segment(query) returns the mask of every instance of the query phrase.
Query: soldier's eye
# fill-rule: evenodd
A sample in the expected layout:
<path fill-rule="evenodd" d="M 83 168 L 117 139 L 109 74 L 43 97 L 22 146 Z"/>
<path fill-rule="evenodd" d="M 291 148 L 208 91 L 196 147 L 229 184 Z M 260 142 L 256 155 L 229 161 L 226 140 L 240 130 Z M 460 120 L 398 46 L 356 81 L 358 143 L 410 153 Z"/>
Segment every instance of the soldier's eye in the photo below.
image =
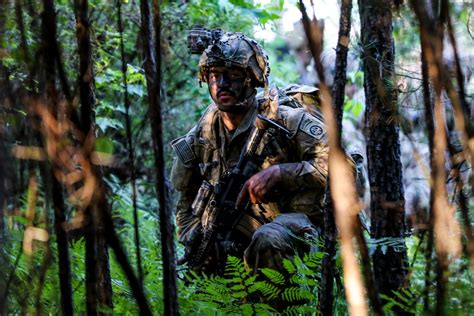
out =
<path fill-rule="evenodd" d="M 234 80 L 239 79 L 243 79 L 244 77 L 244 75 L 240 72 L 232 72 L 229 74 L 230 78 L 230 79 Z"/>
<path fill-rule="evenodd" d="M 222 73 L 216 72 L 210 72 L 209 76 L 209 80 L 211 81 L 215 81 L 219 80 L 222 75 Z"/>

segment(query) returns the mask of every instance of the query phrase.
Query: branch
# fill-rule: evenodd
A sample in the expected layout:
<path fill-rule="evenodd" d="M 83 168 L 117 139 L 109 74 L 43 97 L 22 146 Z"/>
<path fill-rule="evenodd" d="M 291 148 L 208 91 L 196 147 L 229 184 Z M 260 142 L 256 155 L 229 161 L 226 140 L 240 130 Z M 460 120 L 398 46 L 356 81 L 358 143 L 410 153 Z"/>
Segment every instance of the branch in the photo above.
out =
<path fill-rule="evenodd" d="M 302 14 L 302 20 L 304 29 L 315 64 L 316 71 L 320 79 L 320 88 L 322 96 L 322 111 L 327 127 L 329 139 L 329 165 L 330 187 L 332 200 L 335 210 L 336 218 L 336 222 L 339 229 L 341 245 L 341 254 L 343 261 L 343 265 L 345 280 L 345 291 L 350 314 L 367 315 L 368 311 L 365 301 L 365 292 L 352 240 L 356 233 L 354 229 L 354 225 L 357 215 L 360 210 L 360 204 L 357 197 L 355 186 L 354 177 L 347 163 L 345 154 L 343 153 L 340 143 L 337 121 L 332 106 L 332 100 L 331 95 L 325 81 L 324 73 L 320 58 L 322 48 L 321 33 L 319 28 L 315 23 L 311 23 L 302 0 L 299 0 L 299 8 Z"/>
<path fill-rule="evenodd" d="M 321 286 L 318 305 L 323 315 L 333 315 L 333 303 L 334 299 L 333 295 L 334 269 L 333 261 L 335 256 L 336 246 L 335 236 L 337 235 L 330 189 L 330 178 L 326 188 L 326 200 L 324 206 L 324 234 L 325 238 L 324 251 L 325 255 L 323 259 L 321 282 Z M 336 50 L 335 73 L 332 94 L 334 111 L 337 118 L 337 127 L 338 131 L 342 131 L 343 106 L 345 94 L 347 60 L 348 48 L 350 40 L 351 16 L 352 0 L 344 0 L 341 4 L 341 8 L 339 24 L 339 33 L 338 44 Z M 338 133 L 339 140 L 341 135 Z"/>

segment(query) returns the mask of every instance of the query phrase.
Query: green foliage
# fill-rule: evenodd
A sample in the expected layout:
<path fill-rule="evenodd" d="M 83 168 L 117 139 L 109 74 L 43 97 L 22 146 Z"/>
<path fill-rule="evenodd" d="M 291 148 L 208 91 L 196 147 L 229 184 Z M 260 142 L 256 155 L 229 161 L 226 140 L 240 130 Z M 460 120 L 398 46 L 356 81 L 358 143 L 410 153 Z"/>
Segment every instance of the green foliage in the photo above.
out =
<path fill-rule="evenodd" d="M 284 272 L 268 268 L 261 269 L 256 275 L 251 271 L 245 268 L 244 264 L 240 258 L 228 257 L 224 276 L 213 276 L 191 274 L 187 276 L 187 286 L 182 290 L 180 298 L 186 302 L 182 308 L 203 315 L 213 314 L 224 315 L 230 314 L 235 315 L 273 314 L 277 312 L 272 306 L 276 301 L 285 302 L 286 307 L 282 312 L 286 315 L 295 315 L 303 313 L 315 313 L 317 309 L 317 299 L 322 253 L 317 252 L 304 255 L 302 259 L 296 256 L 292 260 L 283 259 Z"/>
<path fill-rule="evenodd" d="M 436 263 L 436 259 L 433 253 L 428 259 L 431 263 L 432 270 L 428 273 L 428 280 L 429 288 L 426 287 L 425 281 L 427 262 L 425 255 L 426 250 L 426 233 L 424 239 L 416 236 L 407 239 L 408 253 L 411 264 L 409 268 L 410 272 L 409 287 L 394 293 L 394 297 L 382 296 L 385 303 L 384 310 L 388 312 L 392 312 L 396 308 L 418 315 L 426 314 L 424 307 L 424 301 L 427 297 L 429 301 L 429 307 L 428 314 L 432 314 L 436 305 L 436 294 L 437 288 L 434 270 Z M 466 311 L 474 311 L 474 298 L 472 294 L 471 273 L 469 266 L 469 259 L 463 255 L 459 258 L 455 259 L 453 258 L 447 273 L 446 303 L 443 307 L 443 314 L 448 315 L 466 315 Z"/>
<path fill-rule="evenodd" d="M 97 134 L 94 150 L 115 155 L 114 167 L 103 167 L 107 192 L 118 233 L 132 265 L 136 269 L 136 260 L 130 180 L 130 164 L 127 159 L 124 94 L 120 40 L 123 35 L 133 145 L 135 149 L 142 262 L 145 273 L 144 288 L 154 312 L 163 315 L 162 260 L 157 211 L 160 207 L 156 199 L 151 137 L 148 119 L 146 82 L 140 53 L 141 41 L 139 30 L 139 1 L 122 1 L 124 31 L 121 35 L 117 26 L 117 9 L 115 1 L 90 0 L 94 68 Z M 278 31 L 277 23 L 283 12 L 283 0 L 263 4 L 246 0 L 198 0 L 194 1 L 165 1 L 162 6 L 162 88 L 164 144 L 188 131 L 205 110 L 210 101 L 206 87 L 200 87 L 197 80 L 197 68 L 199 57 L 188 54 L 186 40 L 187 30 L 197 24 L 212 28 L 243 32 L 253 37 L 256 25 Z M 53 228 L 53 210 L 42 183 L 46 183 L 36 162 L 15 161 L 15 171 L 21 175 L 19 181 L 27 182 L 30 172 L 38 173 L 39 191 L 33 219 L 26 217 L 27 188 L 9 198 L 6 217 L 6 237 L 1 237 L 0 258 L 0 296 L 2 300 L 8 282 L 9 290 L 6 296 L 6 314 L 34 314 L 57 315 L 61 310 L 56 238 Z M 277 313 L 272 304 L 278 299 L 290 305 L 283 311 L 286 315 L 314 314 L 317 308 L 322 252 L 316 252 L 282 262 L 282 272 L 265 268 L 256 275 L 247 270 L 241 259 L 229 257 L 224 276 L 188 276 L 180 267 L 179 302 L 182 315 L 271 315 Z M 33 93 L 43 93 L 44 77 L 41 67 L 41 20 L 42 2 L 22 1 L 25 33 L 20 35 L 14 9 L 15 1 L 8 1 L 1 9 L 0 66 L 5 68 L 11 84 Z M 385 309 L 389 314 L 396 307 L 423 315 L 422 298 L 427 294 L 432 308 L 435 303 L 435 277 L 433 271 L 428 274 L 430 287 L 426 290 L 424 278 L 427 263 L 423 255 L 413 253 L 419 240 L 415 237 L 408 240 L 410 257 L 412 261 L 410 287 L 386 299 Z M 77 107 L 78 58 L 74 11 L 72 1 L 55 1 L 62 63 Z M 474 310 L 471 279 L 467 257 L 461 257 L 452 263 L 448 277 L 446 314 L 461 314 L 466 310 Z M 277 38 L 271 41 L 260 40 L 269 55 L 271 69 L 271 82 L 281 87 L 298 81 L 294 57 L 289 55 L 284 40 Z M 69 244 L 75 314 L 86 314 L 85 295 L 85 247 L 81 232 L 72 230 Z M 0 107 L 1 119 L 7 133 L 13 140 L 8 146 L 19 144 L 40 146 L 31 136 L 36 130 L 31 129 L 28 110 L 19 98 L 12 108 Z M 394 25 L 398 62 L 418 58 L 419 51 L 413 48 L 418 42 L 417 25 L 406 5 Z M 111 253 L 110 260 L 115 314 L 138 314 L 137 306 L 120 265 Z M 31 257 L 24 254 L 22 245 L 27 225 L 47 230 L 50 238 L 46 244 L 35 240 Z M 472 10 L 465 3 L 452 5 L 452 10 L 463 24 L 457 29 L 465 35 L 471 30 Z M 363 104 L 355 99 L 347 99 L 344 106 L 345 116 L 357 121 L 363 113 Z M 344 315 L 347 311 L 342 285 L 334 287 L 335 315 Z M 399 241 L 383 239 L 369 245 L 371 252 L 379 247 L 383 251 L 397 245 Z M 359 89 L 363 88 L 363 75 L 361 71 L 348 72 L 348 81 Z M 171 147 L 165 146 L 165 160 L 169 169 L 172 160 Z M 68 203 L 66 216 L 71 221 L 78 212 Z M 27 53 L 20 46 L 22 35 L 28 45 Z M 32 70 L 38 73 L 30 83 Z M 338 269 L 341 264 L 339 255 L 336 259 Z M 178 254 L 184 250 L 177 244 Z M 113 313 L 103 308 L 104 313 Z M 433 255 L 431 265 L 435 265 Z"/>

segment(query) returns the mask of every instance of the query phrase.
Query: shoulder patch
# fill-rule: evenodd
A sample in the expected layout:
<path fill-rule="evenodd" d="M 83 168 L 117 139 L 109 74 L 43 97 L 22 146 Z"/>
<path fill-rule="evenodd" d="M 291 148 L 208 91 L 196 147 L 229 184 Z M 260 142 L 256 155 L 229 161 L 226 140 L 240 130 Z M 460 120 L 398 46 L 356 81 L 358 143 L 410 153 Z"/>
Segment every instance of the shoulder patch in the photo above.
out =
<path fill-rule="evenodd" d="M 179 160 L 185 165 L 194 160 L 196 157 L 190 145 L 186 139 L 186 136 L 183 136 L 172 141 L 171 144 Z"/>
<path fill-rule="evenodd" d="M 304 116 L 300 123 L 299 128 L 301 131 L 312 137 L 318 139 L 316 140 L 321 140 L 323 137 L 325 132 L 324 131 L 323 127 L 313 118 L 308 116 L 309 115 L 304 115 Z"/>

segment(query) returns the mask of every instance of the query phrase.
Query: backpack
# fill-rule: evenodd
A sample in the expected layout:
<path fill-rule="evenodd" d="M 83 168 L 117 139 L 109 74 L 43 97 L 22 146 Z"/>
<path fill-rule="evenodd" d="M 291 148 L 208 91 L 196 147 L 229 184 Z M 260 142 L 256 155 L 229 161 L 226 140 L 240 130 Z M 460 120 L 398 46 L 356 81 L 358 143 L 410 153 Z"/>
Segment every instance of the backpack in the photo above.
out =
<path fill-rule="evenodd" d="M 278 94 L 279 104 L 287 106 L 293 108 L 304 108 L 307 112 L 316 117 L 322 121 L 324 121 L 322 117 L 321 110 L 319 89 L 318 88 L 305 85 L 292 84 L 281 88 L 277 88 Z M 263 100 L 264 96 L 263 92 L 257 93 L 257 100 Z"/>

